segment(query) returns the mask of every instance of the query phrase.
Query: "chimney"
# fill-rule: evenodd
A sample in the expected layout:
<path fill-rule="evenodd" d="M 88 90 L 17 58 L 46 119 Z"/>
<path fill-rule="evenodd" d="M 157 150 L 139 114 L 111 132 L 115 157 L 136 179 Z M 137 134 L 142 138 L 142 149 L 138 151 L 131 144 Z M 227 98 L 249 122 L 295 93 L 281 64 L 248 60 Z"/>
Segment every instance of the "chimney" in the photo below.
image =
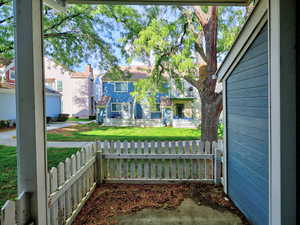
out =
<path fill-rule="evenodd" d="M 92 64 L 88 64 L 85 68 L 85 72 L 89 74 L 93 74 L 93 69 L 91 65 Z"/>

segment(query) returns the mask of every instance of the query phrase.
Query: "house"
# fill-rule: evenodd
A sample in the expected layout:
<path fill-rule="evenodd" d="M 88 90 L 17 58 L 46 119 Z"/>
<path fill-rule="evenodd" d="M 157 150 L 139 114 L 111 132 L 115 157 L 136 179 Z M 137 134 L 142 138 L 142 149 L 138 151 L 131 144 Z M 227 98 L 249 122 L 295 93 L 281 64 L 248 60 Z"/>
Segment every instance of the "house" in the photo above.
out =
<path fill-rule="evenodd" d="M 139 80 L 149 78 L 148 68 L 141 66 L 130 66 L 121 68 L 130 74 L 130 78 L 124 81 L 111 79 L 108 75 L 98 76 L 96 80 L 97 86 L 98 88 L 96 92 L 101 93 L 101 97 L 98 102 L 98 121 L 103 122 L 105 126 L 111 126 L 115 125 L 124 126 L 163 126 L 167 125 L 177 127 L 191 127 L 196 128 L 200 122 L 200 100 L 199 95 L 196 89 L 186 81 L 182 80 L 182 91 L 178 89 L 173 81 L 167 82 L 166 85 L 170 85 L 171 87 L 167 93 L 158 93 L 156 97 L 156 106 L 151 105 L 146 99 L 138 103 L 132 93 L 134 90 L 135 86 L 134 84 Z"/>
<path fill-rule="evenodd" d="M 75 72 L 55 63 L 54 61 L 46 57 L 44 61 L 45 63 L 44 67 L 45 71 L 45 85 L 50 87 L 58 92 L 62 95 L 62 113 L 66 113 L 73 117 L 82 117 L 86 118 L 95 115 L 95 105 L 94 80 L 94 76 L 93 69 L 90 65 L 86 66 L 83 72 Z"/>
<path fill-rule="evenodd" d="M 0 112 L 0 121 L 2 121 L 3 125 L 8 126 L 14 126 L 16 122 L 16 108 L 15 85 L 15 69 L 12 63 L 4 69 L 2 74 L 0 77 L 0 105 L 2 106 Z M 61 94 L 51 88 L 47 87 L 45 89 L 45 105 L 46 117 L 51 118 L 57 118 L 61 112 Z"/>
<path fill-rule="evenodd" d="M 246 216 L 252 224 L 258 225 L 273 224 L 294 224 L 294 217 L 279 218 L 278 215 L 283 215 L 291 209 L 291 213 L 296 213 L 296 205 L 295 198 L 289 197 L 286 191 L 295 194 L 295 153 L 293 149 L 295 142 L 292 137 L 295 126 L 295 113 L 293 92 L 284 89 L 293 88 L 294 77 L 290 74 L 295 71 L 288 66 L 296 66 L 287 61 L 282 65 L 284 70 L 276 72 L 279 61 L 272 58 L 276 51 L 276 41 L 278 24 L 270 21 L 270 14 L 274 22 L 278 19 L 268 10 L 268 1 L 260 0 L 257 4 L 217 73 L 219 80 L 223 82 L 224 92 L 224 99 L 225 145 L 227 173 L 225 184 L 225 189 L 230 197 Z M 288 46 L 283 52 L 286 58 L 293 61 L 295 57 L 294 46 Z M 281 34 L 281 41 L 293 41 L 292 36 Z M 287 31 L 285 26 L 281 24 L 280 29 Z M 276 75 L 282 76 L 281 81 L 276 79 Z M 282 112 L 283 118 L 277 116 Z M 284 166 L 288 167 L 283 171 Z M 281 109 L 284 104 L 285 109 Z M 292 176 L 294 180 L 289 180 Z M 280 104 L 277 102 L 281 99 Z M 287 16 L 287 20 L 291 19 Z M 287 132 L 286 134 L 280 132 Z"/>
<path fill-rule="evenodd" d="M 268 137 L 267 155 L 268 169 L 268 175 L 255 173 L 251 176 L 243 176 L 248 185 L 252 178 L 254 184 L 259 179 L 266 180 L 268 188 L 267 196 L 255 195 L 256 189 L 245 189 L 247 196 L 239 195 L 241 183 L 245 181 L 230 183 L 230 179 L 235 179 L 230 174 L 235 172 L 229 167 L 235 168 L 243 173 L 249 171 L 247 164 L 251 164 L 255 155 L 243 150 L 244 146 L 240 146 L 241 152 L 230 152 L 232 148 L 225 143 L 225 159 L 224 164 L 227 169 L 225 175 L 225 189 L 236 203 L 241 202 L 237 205 L 254 224 L 263 224 L 266 220 L 268 225 L 293 225 L 300 224 L 300 200 L 299 196 L 300 153 L 297 149 L 299 142 L 296 131 L 300 123 L 295 114 L 299 108 L 299 98 L 295 97 L 299 90 L 300 76 L 296 76 L 300 63 L 296 63 L 300 54 L 296 47 L 299 40 L 299 31 L 296 27 L 298 17 L 296 0 L 260 0 L 234 45 L 230 53 L 226 58 L 218 73 L 225 85 L 225 92 L 224 96 L 225 104 L 225 142 L 230 142 L 230 131 L 231 127 L 229 118 L 233 108 L 226 106 L 228 100 L 232 99 L 232 96 L 228 96 L 227 85 L 228 76 L 240 61 L 247 49 L 248 43 L 253 43 L 256 31 L 260 31 L 259 26 L 261 19 L 266 15 L 267 19 L 268 45 L 268 98 L 268 129 L 263 131 L 263 138 Z M 45 150 L 46 142 L 45 131 L 43 125 L 45 121 L 44 114 L 43 76 L 42 33 L 41 27 L 42 21 L 42 5 L 40 0 L 29 0 L 27 1 L 15 1 L 16 30 L 15 34 L 16 52 L 16 73 L 25 75 L 17 77 L 17 119 L 18 123 L 17 130 L 21 135 L 17 135 L 18 181 L 18 195 L 26 199 L 23 213 L 24 223 L 33 222 L 38 225 L 51 224 L 46 219 L 48 212 L 47 191 L 47 154 Z M 176 1 L 146 0 L 142 3 L 188 4 L 187 5 L 197 4 L 234 5 L 245 4 L 249 1 L 241 0 L 186 0 Z M 86 0 L 61 0 L 57 1 L 47 0 L 47 4 L 56 9 L 64 9 L 67 3 L 84 4 Z M 267 205 L 267 209 L 252 211 L 246 204 L 252 197 L 262 202 L 263 206 Z M 112 3 L 111 0 L 96 0 L 88 2 L 99 3 Z M 248 119 L 242 118 L 241 128 L 247 127 Z M 117 3 L 138 3 L 139 1 L 124 0 Z M 230 160 L 234 155 L 242 160 Z M 260 111 L 256 113 L 262 115 L 266 112 Z M 252 62 L 254 67 L 257 62 Z M 30 126 L 34 122 L 35 126 Z M 248 163 L 244 163 L 248 159 Z"/>

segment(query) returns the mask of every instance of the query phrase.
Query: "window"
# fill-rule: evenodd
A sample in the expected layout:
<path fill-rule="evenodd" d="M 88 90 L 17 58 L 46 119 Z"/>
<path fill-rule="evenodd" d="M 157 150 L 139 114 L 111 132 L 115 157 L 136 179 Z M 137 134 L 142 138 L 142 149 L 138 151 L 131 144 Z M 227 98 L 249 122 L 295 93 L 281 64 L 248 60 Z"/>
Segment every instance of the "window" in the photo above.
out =
<path fill-rule="evenodd" d="M 157 111 L 155 112 L 160 112 L 161 111 L 160 108 L 160 104 L 156 104 L 155 110 Z"/>
<path fill-rule="evenodd" d="M 56 90 L 60 92 L 64 91 L 63 90 L 63 84 L 61 80 L 57 80 L 59 81 L 56 81 Z"/>
<path fill-rule="evenodd" d="M 11 80 L 15 80 L 15 71 L 11 70 L 10 69 L 9 79 Z"/>
<path fill-rule="evenodd" d="M 126 82 L 115 82 L 115 92 L 128 92 L 128 83 Z"/>
<path fill-rule="evenodd" d="M 122 108 L 122 104 L 120 103 L 112 103 L 112 106 L 111 111 L 114 112 L 121 112 Z"/>

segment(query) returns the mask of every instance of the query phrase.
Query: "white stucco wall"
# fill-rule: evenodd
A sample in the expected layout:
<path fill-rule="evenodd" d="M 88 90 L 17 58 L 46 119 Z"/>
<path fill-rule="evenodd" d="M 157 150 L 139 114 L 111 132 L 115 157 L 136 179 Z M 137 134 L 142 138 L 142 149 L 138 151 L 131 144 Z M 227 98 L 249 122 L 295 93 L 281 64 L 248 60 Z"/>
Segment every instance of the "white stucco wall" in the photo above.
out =
<path fill-rule="evenodd" d="M 88 117 L 89 115 L 89 108 L 88 85 L 88 81 L 87 79 L 77 78 L 73 78 L 71 81 L 72 89 L 71 93 L 72 99 L 72 114 L 73 116 L 84 117 Z"/>
<path fill-rule="evenodd" d="M 51 60 L 45 57 L 45 78 L 52 78 L 62 81 L 63 87 L 62 93 L 62 113 L 66 113 L 73 117 L 89 117 L 89 101 L 88 78 L 83 77 L 79 78 L 72 77 L 72 72 L 55 63 Z"/>

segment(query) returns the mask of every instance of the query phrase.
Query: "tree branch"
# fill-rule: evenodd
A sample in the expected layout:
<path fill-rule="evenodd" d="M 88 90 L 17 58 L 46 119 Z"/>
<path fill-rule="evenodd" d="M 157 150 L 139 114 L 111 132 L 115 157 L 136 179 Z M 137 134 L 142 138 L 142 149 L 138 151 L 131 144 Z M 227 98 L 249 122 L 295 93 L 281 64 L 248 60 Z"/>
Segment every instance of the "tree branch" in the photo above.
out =
<path fill-rule="evenodd" d="M 204 50 L 203 46 L 200 42 L 196 41 L 195 42 L 195 48 L 196 50 L 200 55 L 203 60 L 203 61 L 207 63 L 207 58 L 205 53 Z"/>
<path fill-rule="evenodd" d="M 199 21 L 203 28 L 208 22 L 208 18 L 209 18 L 207 14 L 204 12 L 203 11 L 200 6 L 195 6 L 193 7 L 196 17 L 197 17 Z"/>
<path fill-rule="evenodd" d="M 65 17 L 57 23 L 52 25 L 53 26 L 51 26 L 44 30 L 44 33 L 46 33 L 51 30 L 52 30 L 57 27 L 64 23 L 66 21 L 77 17 L 81 15 L 81 13 L 75 13 L 77 14 L 70 15 Z"/>
<path fill-rule="evenodd" d="M 0 7 L 9 3 L 9 1 L 6 1 L 0 0 Z"/>
<path fill-rule="evenodd" d="M 13 17 L 13 16 L 5 18 L 2 20 L 0 20 L 0 24 L 1 24 L 14 18 Z"/>
<path fill-rule="evenodd" d="M 70 37 L 74 37 L 74 34 L 69 32 L 63 32 L 61 33 L 48 33 L 43 35 L 44 38 L 59 37 L 67 37 L 65 38 Z"/>
<path fill-rule="evenodd" d="M 184 76 L 183 79 L 185 79 L 185 80 L 196 88 L 198 89 L 199 88 L 199 84 L 198 81 L 190 77 L 186 76 Z"/>

